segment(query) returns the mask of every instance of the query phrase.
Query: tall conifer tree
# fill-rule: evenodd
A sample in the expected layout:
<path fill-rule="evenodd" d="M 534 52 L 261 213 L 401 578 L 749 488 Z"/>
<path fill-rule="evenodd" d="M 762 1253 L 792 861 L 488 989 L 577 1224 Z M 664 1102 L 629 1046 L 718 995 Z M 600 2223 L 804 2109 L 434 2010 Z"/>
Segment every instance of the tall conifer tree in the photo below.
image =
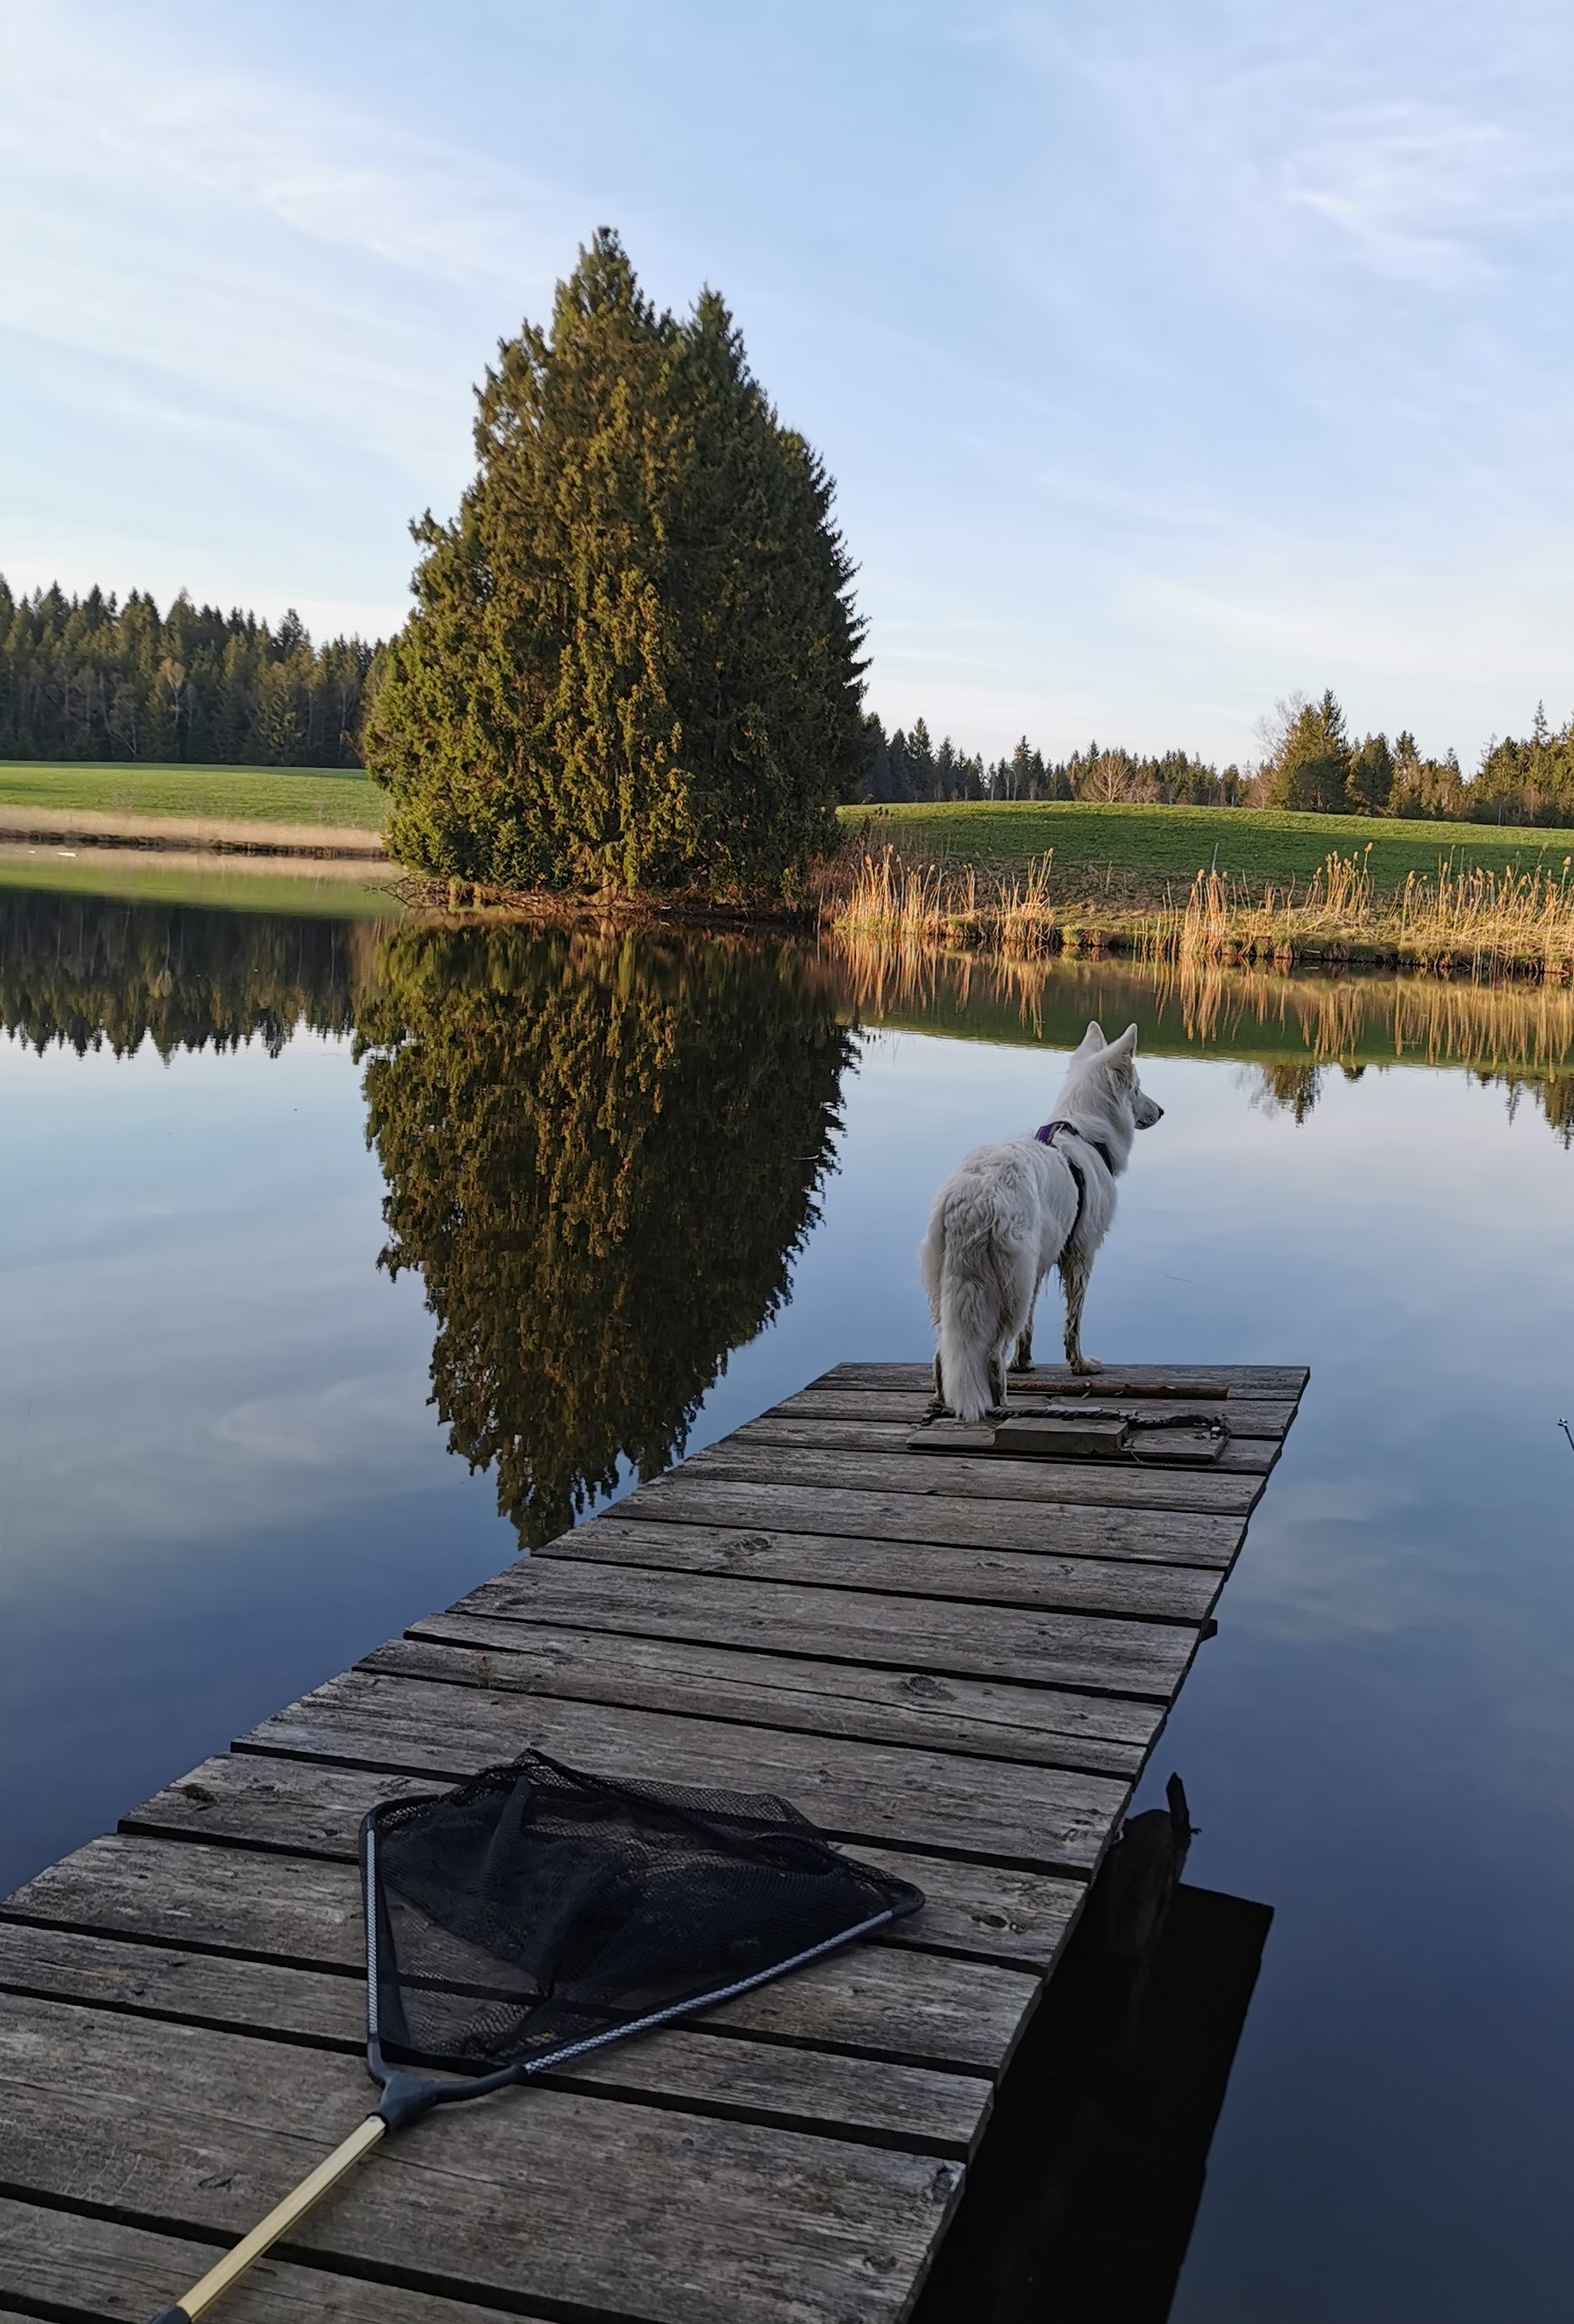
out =
<path fill-rule="evenodd" d="M 604 891 L 700 890 L 725 896 L 791 888 L 834 835 L 834 805 L 851 794 L 874 753 L 861 711 L 861 626 L 850 604 L 851 566 L 830 519 L 831 482 L 801 438 L 782 427 L 751 374 L 727 309 L 708 290 L 681 323 L 644 300 L 617 236 L 602 230 L 558 292 L 551 337 L 528 325 L 503 348 L 478 396 L 477 474 L 451 524 L 422 520 L 415 612 L 395 644 L 366 734 L 368 769 L 394 792 L 391 844 L 414 869 L 499 885 Z"/>

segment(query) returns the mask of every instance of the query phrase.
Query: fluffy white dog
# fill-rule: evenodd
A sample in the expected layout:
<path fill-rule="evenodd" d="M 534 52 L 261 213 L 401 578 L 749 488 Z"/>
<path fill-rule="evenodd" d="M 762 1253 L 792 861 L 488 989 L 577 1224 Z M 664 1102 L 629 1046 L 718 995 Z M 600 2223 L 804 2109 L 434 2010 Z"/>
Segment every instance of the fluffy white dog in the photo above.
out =
<path fill-rule="evenodd" d="M 940 1187 L 917 1257 L 937 1335 L 936 1406 L 973 1423 L 1005 1402 L 1005 1364 L 1023 1371 L 1032 1366 L 1032 1320 L 1038 1290 L 1051 1265 L 1059 1268 L 1066 1300 L 1065 1351 L 1072 1370 L 1082 1374 L 1100 1368 L 1080 1350 L 1081 1316 L 1094 1258 L 1114 1220 L 1116 1178 L 1127 1167 L 1135 1132 L 1157 1123 L 1163 1109 L 1142 1092 L 1134 1066 L 1135 1025 L 1110 1043 L 1092 1021 L 1073 1056 L 1051 1120 L 1036 1130 L 973 1149 Z"/>

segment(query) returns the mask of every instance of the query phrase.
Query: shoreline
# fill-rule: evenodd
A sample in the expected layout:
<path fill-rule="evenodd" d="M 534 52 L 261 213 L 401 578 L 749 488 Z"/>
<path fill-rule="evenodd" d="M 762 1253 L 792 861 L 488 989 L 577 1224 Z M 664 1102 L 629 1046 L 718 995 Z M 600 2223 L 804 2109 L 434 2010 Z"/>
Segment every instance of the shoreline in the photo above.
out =
<path fill-rule="evenodd" d="M 0 844 L 51 845 L 68 839 L 83 847 L 137 848 L 151 851 L 196 851 L 218 856 L 243 854 L 291 859 L 336 859 L 394 867 L 384 847 L 380 833 L 362 825 L 311 823 L 276 823 L 237 817 L 145 815 L 0 802 Z"/>
<path fill-rule="evenodd" d="M 1362 883 L 1336 896 L 1319 885 L 1254 899 L 1205 875 L 1184 906 L 1170 892 L 1139 892 L 1092 894 L 1074 875 L 1057 897 L 1047 863 L 1035 880 L 984 883 L 949 865 L 866 858 L 860 868 L 833 858 L 814 893 L 798 903 L 727 902 L 696 894 L 638 897 L 506 890 L 408 873 L 387 853 L 379 833 L 363 826 L 173 815 L 150 816 L 0 803 L 0 853 L 14 867 L 33 849 L 57 858 L 131 859 L 189 873 L 298 869 L 327 881 L 375 880 L 407 911 L 444 925 L 478 922 L 810 936 L 849 958 L 998 964 L 1113 959 L 1147 965 L 1249 971 L 1394 973 L 1469 982 L 1566 984 L 1574 980 L 1574 944 L 1566 915 L 1574 895 L 1560 895 L 1559 924 L 1467 906 L 1447 924 L 1393 921 L 1399 900 Z"/>

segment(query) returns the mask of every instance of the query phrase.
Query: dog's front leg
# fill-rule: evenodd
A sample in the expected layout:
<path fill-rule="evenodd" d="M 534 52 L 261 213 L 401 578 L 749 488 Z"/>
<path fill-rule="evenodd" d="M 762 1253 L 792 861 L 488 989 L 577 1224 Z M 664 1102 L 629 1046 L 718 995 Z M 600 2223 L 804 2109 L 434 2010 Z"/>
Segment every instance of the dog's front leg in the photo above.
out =
<path fill-rule="evenodd" d="M 1026 1373 L 1032 1370 L 1032 1315 L 1018 1339 L 1010 1367 L 1013 1373 Z"/>
<path fill-rule="evenodd" d="M 1103 1369 L 1097 1360 L 1086 1356 L 1081 1350 L 1080 1331 L 1083 1308 L 1091 1272 L 1091 1258 L 1069 1247 L 1062 1255 L 1058 1264 L 1066 1299 L 1065 1350 L 1068 1364 L 1076 1374 L 1092 1374 Z"/>
<path fill-rule="evenodd" d="M 940 1353 L 937 1348 L 933 1361 L 932 1372 L 933 1383 L 933 1392 L 928 1410 L 931 1417 L 950 1416 L 950 1408 L 946 1402 L 944 1395 Z"/>

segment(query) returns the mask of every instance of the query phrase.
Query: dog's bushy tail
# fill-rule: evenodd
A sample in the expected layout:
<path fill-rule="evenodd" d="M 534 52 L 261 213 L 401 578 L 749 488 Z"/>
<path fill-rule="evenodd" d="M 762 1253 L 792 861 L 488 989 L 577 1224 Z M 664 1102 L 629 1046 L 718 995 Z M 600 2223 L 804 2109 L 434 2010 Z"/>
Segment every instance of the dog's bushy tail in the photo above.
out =
<path fill-rule="evenodd" d="M 974 1424 L 983 1418 L 993 1404 L 992 1360 L 1004 1361 L 1032 1306 L 1033 1256 L 1007 1235 L 996 1204 L 982 1188 L 958 1189 L 944 1196 L 931 1222 L 926 1253 L 931 1267 L 931 1295 L 938 1336 L 940 1383 L 945 1401 L 961 1420 Z"/>

